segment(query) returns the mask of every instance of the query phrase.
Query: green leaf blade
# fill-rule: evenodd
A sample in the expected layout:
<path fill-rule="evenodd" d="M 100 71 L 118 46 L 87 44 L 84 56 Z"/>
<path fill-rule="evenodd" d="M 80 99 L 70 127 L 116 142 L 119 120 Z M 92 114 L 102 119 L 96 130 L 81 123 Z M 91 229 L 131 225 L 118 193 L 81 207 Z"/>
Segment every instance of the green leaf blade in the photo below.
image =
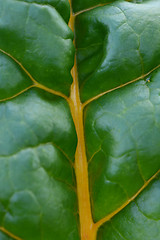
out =
<path fill-rule="evenodd" d="M 159 17 L 160 6 L 159 1 L 151 1 L 139 4 L 122 1 L 117 2 L 106 6 L 99 7 L 81 14 L 76 17 L 76 36 L 77 58 L 77 63 L 79 79 L 80 90 L 82 102 L 83 102 L 91 98 L 134 80 L 148 73 L 158 66 L 159 66 L 159 48 L 160 50 L 159 41 Z M 150 46 L 150 36 L 153 35 L 153 43 L 151 48 Z"/>
<path fill-rule="evenodd" d="M 44 5 L 49 5 L 53 7 L 59 12 L 66 22 L 67 23 L 68 23 L 70 15 L 70 6 L 68 1 L 66 0 L 56 1 L 58 0 L 17 0 L 17 1 L 29 3 L 35 3 L 39 4 L 43 6 Z"/>
<path fill-rule="evenodd" d="M 75 178 L 73 172 L 73 167 L 71 162 L 73 161 L 77 142 L 75 130 L 68 105 L 62 98 L 54 96 L 41 90 L 31 90 L 11 101 L 0 104 L 1 112 L 1 125 L 4 129 L 1 128 L 0 149 L 1 153 L 0 160 L 1 164 L 0 183 L 0 200 L 1 204 L 0 211 L 1 221 L 0 225 L 17 236 L 23 239 L 52 239 L 57 238 L 61 240 L 66 238 L 75 239 L 79 239 L 77 216 L 77 199 L 75 191 Z"/>
<path fill-rule="evenodd" d="M 159 200 L 160 194 L 159 174 L 160 170 L 160 47 L 159 41 L 160 35 L 159 26 L 160 0 L 113 1 L 81 0 L 73 0 L 73 11 L 77 13 L 72 15 L 69 23 L 70 8 L 68 0 L 0 0 L 0 166 L 0 240 L 96 240 L 122 240 L 126 239 L 141 240 L 159 239 L 160 233 L 160 204 Z M 77 61 L 71 73 L 74 62 L 75 46 Z M 75 40 L 73 45 L 74 35 L 75 26 Z"/>
<path fill-rule="evenodd" d="M 152 211 L 152 208 L 154 208 L 154 206 L 149 204 L 148 200 L 153 199 L 152 203 L 159 203 L 159 193 L 160 185 L 159 176 L 154 182 L 149 185 L 143 193 L 137 198 L 135 202 L 132 203 L 128 206 L 120 213 L 107 223 L 101 228 L 98 234 L 98 240 L 121 240 L 128 239 L 132 238 L 134 240 L 138 240 L 143 239 L 147 240 L 154 239 L 159 240 L 160 219 L 155 219 L 155 215 L 154 212 L 149 216 L 146 215 L 146 211 L 137 204 L 137 202 L 143 202 L 148 211 Z M 158 207 L 156 210 L 156 214 L 160 213 L 160 209 Z M 145 200 L 144 196 L 148 197 Z"/>
<path fill-rule="evenodd" d="M 1 23 L 3 27 L 0 32 L 1 36 L 0 43 L 0 49 L 1 49 L 11 55 L 22 64 L 25 69 L 29 72 L 33 79 L 42 84 L 52 89 L 63 93 L 69 95 L 72 78 L 70 72 L 73 65 L 74 57 L 74 49 L 72 41 L 73 37 L 73 33 L 58 12 L 52 7 L 48 5 L 42 5 L 34 3 L 29 3 L 21 1 L 5 0 L 7 1 L 0 1 L 0 5 Z"/>
<path fill-rule="evenodd" d="M 0 52 L 0 68 L 1 72 L 0 79 L 0 101 L 3 101 L 3 99 L 6 99 L 14 96 L 24 90 L 33 85 L 33 83 L 31 80 L 27 75 L 20 67 L 16 62 L 4 53 L 2 52 Z M 13 77 L 14 74 L 14 79 Z"/>
<path fill-rule="evenodd" d="M 137 192 L 145 183 L 149 179 L 160 169 L 160 159 L 159 147 L 160 141 L 160 129 L 159 106 L 160 73 L 159 70 L 152 74 L 150 83 L 143 81 L 137 82 L 123 88 L 115 91 L 100 98 L 87 106 L 85 114 L 85 127 L 86 145 L 89 162 L 89 169 L 90 187 L 94 219 L 97 221 L 111 213 L 121 206 Z"/>

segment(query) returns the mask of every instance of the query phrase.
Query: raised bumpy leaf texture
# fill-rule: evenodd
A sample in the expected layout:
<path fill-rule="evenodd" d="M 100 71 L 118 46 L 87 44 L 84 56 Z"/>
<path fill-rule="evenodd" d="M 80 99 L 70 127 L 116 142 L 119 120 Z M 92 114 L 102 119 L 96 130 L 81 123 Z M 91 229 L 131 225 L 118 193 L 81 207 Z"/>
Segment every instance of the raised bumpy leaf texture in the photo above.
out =
<path fill-rule="evenodd" d="M 156 240 L 160 240 L 160 59 L 160 0 L 120 0 L 116 1 L 80 0 L 42 0 L 0 0 L 0 180 L 0 240 Z"/>

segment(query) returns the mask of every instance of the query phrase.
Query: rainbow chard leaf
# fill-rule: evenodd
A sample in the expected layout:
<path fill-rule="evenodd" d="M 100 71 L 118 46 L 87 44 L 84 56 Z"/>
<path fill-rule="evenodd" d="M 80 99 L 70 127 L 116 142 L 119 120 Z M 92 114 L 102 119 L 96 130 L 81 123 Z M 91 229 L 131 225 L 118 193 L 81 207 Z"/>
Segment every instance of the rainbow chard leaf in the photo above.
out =
<path fill-rule="evenodd" d="M 143 240 L 160 240 L 160 30 L 160 0 L 119 1 L 77 0 L 54 0 L 0 0 L 0 180 L 0 240 Z"/>

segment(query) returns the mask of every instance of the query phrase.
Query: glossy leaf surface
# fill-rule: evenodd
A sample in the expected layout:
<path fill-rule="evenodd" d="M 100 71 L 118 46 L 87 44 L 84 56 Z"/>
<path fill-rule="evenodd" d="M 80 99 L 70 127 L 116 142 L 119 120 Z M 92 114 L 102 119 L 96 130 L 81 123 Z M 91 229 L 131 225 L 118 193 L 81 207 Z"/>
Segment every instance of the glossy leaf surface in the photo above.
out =
<path fill-rule="evenodd" d="M 28 93 L 16 99 L 1 104 L 0 111 L 1 111 L 0 128 L 2 142 L 0 144 L 1 157 L 0 158 L 1 165 L 0 174 L 1 185 L 0 186 L 1 197 L 0 198 L 1 202 L 0 209 L 1 213 L 0 218 L 1 223 L 6 228 L 25 239 L 40 239 L 43 233 L 43 239 L 53 239 L 56 237 L 63 240 L 65 235 L 70 239 L 74 239 L 78 238 L 76 218 L 76 201 L 75 184 L 73 170 L 71 162 L 74 158 L 74 153 L 76 145 L 76 137 L 74 128 L 68 107 L 65 101 L 58 97 L 53 96 L 40 90 L 30 90 Z"/>
<path fill-rule="evenodd" d="M 39 4 L 43 6 L 44 5 L 49 5 L 55 8 L 61 15 L 64 20 L 68 23 L 70 16 L 70 6 L 68 1 L 66 0 L 56 1 L 58 0 L 25 0 L 26 3 L 35 3 Z M 16 1 L 21 1 L 22 3 L 22 0 L 18 0 Z"/>
<path fill-rule="evenodd" d="M 138 4 L 121 1 L 116 2 L 118 3 L 111 4 L 88 11 L 77 16 L 76 21 L 76 42 L 78 67 L 80 90 L 82 101 L 84 101 L 101 93 L 126 83 L 142 75 L 147 73 L 159 64 L 160 52 L 160 48 L 159 39 L 160 35 L 159 31 L 160 19 L 159 17 L 160 7 L 159 1 L 151 1 L 145 4 Z M 150 38 L 152 35 L 152 44 Z"/>
<path fill-rule="evenodd" d="M 149 185 L 147 189 L 137 198 L 135 202 L 134 202 L 128 206 L 118 215 L 111 221 L 104 225 L 99 231 L 98 240 L 107 240 L 105 239 L 116 240 L 132 239 L 134 240 L 149 239 L 153 239 L 158 240 L 160 235 L 159 231 L 160 227 L 160 206 L 159 202 L 160 194 L 160 179 L 156 179 L 153 183 Z"/>
<path fill-rule="evenodd" d="M 74 56 L 74 49 L 72 41 L 73 37 L 73 34 L 56 9 L 48 5 L 44 5 L 22 1 L 8 0 L 4 1 L 0 0 L 1 29 L 0 48 L 4 51 L 11 55 L 24 66 L 34 79 L 52 89 L 57 90 L 69 95 L 70 87 L 72 80 L 70 69 L 72 68 Z"/>
<path fill-rule="evenodd" d="M 0 179 L 0 240 L 122 240 L 126 239 L 141 240 L 159 240 L 160 236 L 160 83 L 160 30 L 160 0 L 132 1 L 122 1 L 72 0 L 72 8 L 70 12 L 71 3 L 66 0 L 59 1 L 55 0 L 0 0 Z M 75 51 L 76 60 L 73 68 Z"/>
<path fill-rule="evenodd" d="M 160 168 L 160 153 L 159 149 L 160 143 L 160 82 L 160 72 L 155 72 L 151 78 L 151 83 L 141 81 L 108 94 L 100 98 L 89 105 L 85 117 L 86 121 L 85 125 L 86 141 L 89 163 L 89 171 L 91 191 L 91 195 L 93 203 L 93 212 L 96 220 L 99 220 L 115 210 L 122 205 L 138 191 L 150 177 L 152 177 Z"/>

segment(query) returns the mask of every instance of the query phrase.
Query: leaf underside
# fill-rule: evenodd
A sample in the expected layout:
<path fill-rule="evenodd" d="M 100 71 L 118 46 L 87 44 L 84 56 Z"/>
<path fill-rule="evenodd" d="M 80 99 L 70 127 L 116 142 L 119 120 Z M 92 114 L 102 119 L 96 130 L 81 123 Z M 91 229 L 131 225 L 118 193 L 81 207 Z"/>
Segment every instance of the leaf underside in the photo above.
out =
<path fill-rule="evenodd" d="M 160 240 L 160 82 L 160 0 L 124 1 L 72 0 L 73 13 L 70 21 L 74 22 L 74 35 L 68 24 L 70 13 L 70 5 L 68 0 L 59 1 L 55 0 L 0 0 L 0 176 L 0 240 L 130 240 Z M 79 203 L 79 189 L 83 192 L 78 183 L 83 181 L 83 175 L 87 176 L 86 187 L 89 183 L 89 198 L 93 223 L 96 227 L 96 234 L 94 239 L 82 233 L 81 206 L 86 203 Z M 76 109 L 77 103 L 73 104 L 72 91 L 75 86 L 79 86 L 77 93 L 83 112 L 83 124 L 80 129 L 84 130 L 84 141 L 77 132 L 77 126 L 81 125 L 80 120 L 76 121 L 73 113 Z M 78 155 L 76 151 L 79 147 L 78 143 L 85 146 L 85 152 L 88 170 L 80 175 L 76 167 Z M 74 67 L 77 77 L 70 73 L 74 63 L 74 54 L 76 53 L 76 63 Z"/>

